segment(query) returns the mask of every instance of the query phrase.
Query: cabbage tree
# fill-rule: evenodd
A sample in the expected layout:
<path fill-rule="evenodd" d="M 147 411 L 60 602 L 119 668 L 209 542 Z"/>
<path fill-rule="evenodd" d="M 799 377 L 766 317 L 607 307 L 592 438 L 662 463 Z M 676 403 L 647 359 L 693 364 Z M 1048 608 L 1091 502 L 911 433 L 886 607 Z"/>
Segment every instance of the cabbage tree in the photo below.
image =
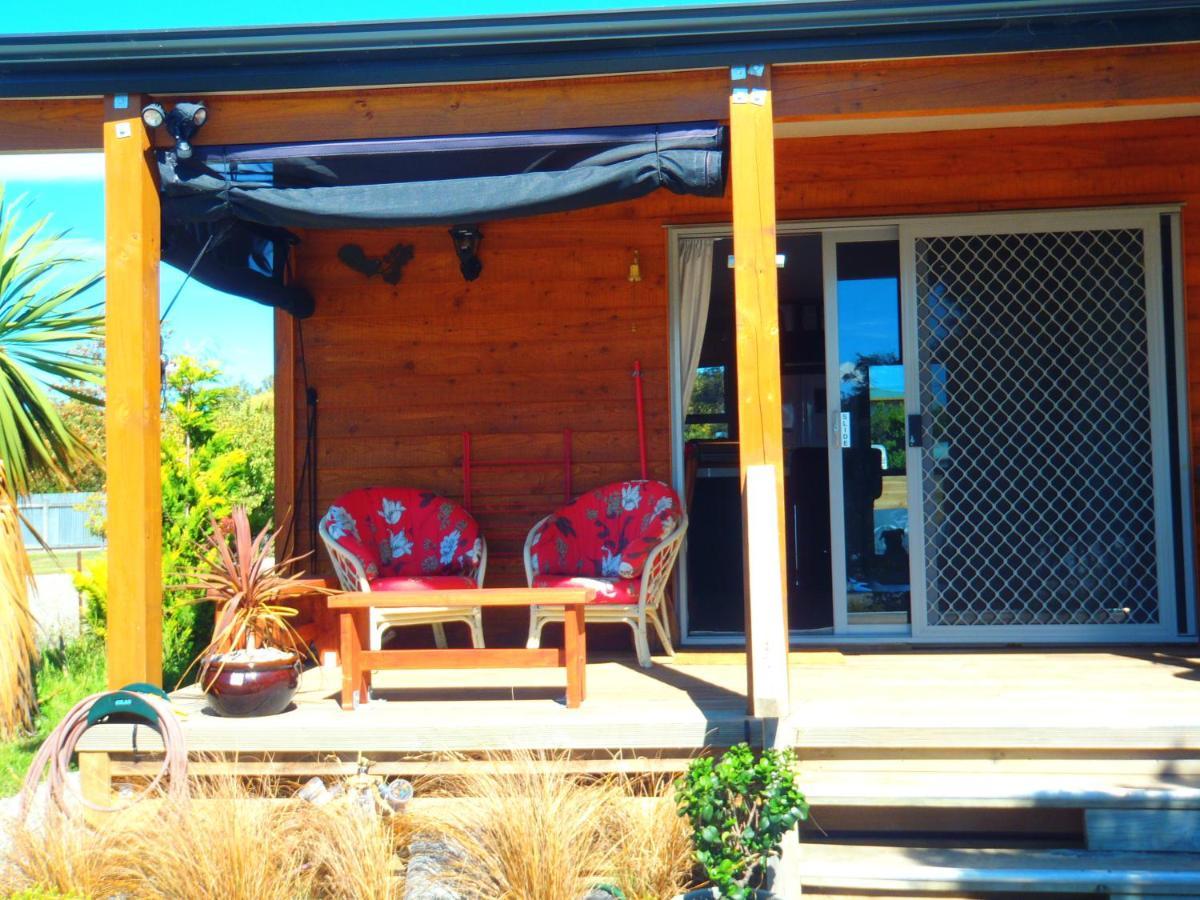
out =
<path fill-rule="evenodd" d="M 102 383 L 103 367 L 96 359 L 78 353 L 79 348 L 102 338 L 103 304 L 82 296 L 102 278 L 99 272 L 79 278 L 77 265 L 88 261 L 70 253 L 64 232 L 49 232 L 47 217 L 26 225 L 0 189 L 0 739 L 8 739 L 32 727 L 36 706 L 32 666 L 36 659 L 35 624 L 28 604 L 33 574 L 22 536 L 15 498 L 27 493 L 36 476 L 49 474 L 68 487 L 71 470 L 95 454 L 65 422 L 55 401 L 56 396 L 99 402 L 77 386 Z"/>

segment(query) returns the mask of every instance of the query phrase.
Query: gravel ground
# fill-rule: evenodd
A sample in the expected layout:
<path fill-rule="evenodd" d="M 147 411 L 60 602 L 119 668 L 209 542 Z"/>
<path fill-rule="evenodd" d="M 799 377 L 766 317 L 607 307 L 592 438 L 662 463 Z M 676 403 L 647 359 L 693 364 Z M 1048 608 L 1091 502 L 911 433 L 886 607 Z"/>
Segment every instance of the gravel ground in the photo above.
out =
<path fill-rule="evenodd" d="M 71 640 L 79 635 L 80 627 L 79 597 L 70 574 L 57 573 L 35 575 L 36 591 L 32 598 L 32 610 L 38 625 L 38 642 L 41 647 L 56 643 L 60 640 Z"/>

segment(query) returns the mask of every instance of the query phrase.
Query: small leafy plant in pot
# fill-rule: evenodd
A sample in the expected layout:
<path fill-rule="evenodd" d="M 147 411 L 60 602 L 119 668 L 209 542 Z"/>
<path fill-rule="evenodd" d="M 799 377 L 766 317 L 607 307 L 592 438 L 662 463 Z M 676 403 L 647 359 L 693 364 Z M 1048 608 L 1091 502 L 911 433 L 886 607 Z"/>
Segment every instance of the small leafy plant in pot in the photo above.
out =
<path fill-rule="evenodd" d="M 288 707 L 297 689 L 302 657 L 309 651 L 290 621 L 298 612 L 280 601 L 297 593 L 302 574 L 288 575 L 282 572 L 297 559 L 274 562 L 270 554 L 281 529 L 272 535 L 267 527 L 254 537 L 245 508 L 236 506 L 227 520 L 213 522 L 213 533 L 208 537 L 216 553 L 211 569 L 194 575 L 195 581 L 177 588 L 204 591 L 195 603 L 213 602 L 217 607 L 212 639 L 192 665 L 199 665 L 199 681 L 211 710 L 219 715 L 237 717 L 275 715 Z"/>
<path fill-rule="evenodd" d="M 710 900 L 714 897 L 741 900 L 776 896 L 760 887 L 766 880 L 770 858 L 779 854 L 784 836 L 808 816 L 808 803 L 795 784 L 795 757 L 791 750 L 765 750 L 757 757 L 745 742 L 729 749 L 718 761 L 709 756 L 693 759 L 685 776 L 676 782 L 676 799 L 679 815 L 688 817 L 692 825 L 692 842 L 696 859 L 713 887 L 686 893 L 685 900 Z"/>

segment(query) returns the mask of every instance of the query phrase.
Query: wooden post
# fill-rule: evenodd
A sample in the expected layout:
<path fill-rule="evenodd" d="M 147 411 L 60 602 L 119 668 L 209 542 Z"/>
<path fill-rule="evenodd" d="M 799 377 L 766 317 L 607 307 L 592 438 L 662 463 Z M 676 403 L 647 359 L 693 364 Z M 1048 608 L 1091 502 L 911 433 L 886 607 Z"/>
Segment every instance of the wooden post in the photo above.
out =
<path fill-rule="evenodd" d="M 80 790 L 84 799 L 99 806 L 106 807 L 112 805 L 111 776 L 111 758 L 107 752 L 97 751 L 78 752 L 78 766 L 80 781 Z M 108 813 L 85 807 L 84 816 L 86 821 L 94 827 L 103 827 L 105 818 Z"/>
<path fill-rule="evenodd" d="M 283 546 L 275 549 L 276 557 L 281 559 L 298 553 L 299 511 L 296 507 L 296 476 L 295 451 L 297 438 L 296 429 L 295 357 L 296 347 L 296 321 L 292 315 L 276 308 L 274 315 L 274 407 L 275 429 L 275 528 L 281 528 L 286 522 L 289 528 L 280 536 Z"/>
<path fill-rule="evenodd" d="M 743 492 L 746 634 L 748 678 L 748 713 L 753 716 L 785 716 L 788 706 L 785 677 L 782 697 L 774 689 L 756 683 L 755 672 L 782 669 L 786 674 L 787 658 L 786 567 L 780 357 L 779 345 L 773 121 L 770 68 L 764 65 L 732 68 L 730 105 L 736 338 L 739 423 L 740 471 Z M 772 467 L 774 475 L 774 521 L 751 522 L 747 475 L 756 466 Z M 755 609 L 763 610 L 763 602 L 780 602 L 782 617 L 771 616 L 772 623 L 756 621 Z M 756 553 L 752 541 L 773 540 L 777 546 L 773 553 Z M 768 634 L 778 621 L 782 621 L 783 636 Z M 768 585 L 773 588 L 761 600 L 752 594 Z M 770 576 L 751 568 L 774 565 Z M 769 579 L 778 578 L 778 589 Z M 781 654 L 783 659 L 764 659 Z"/>
<path fill-rule="evenodd" d="M 159 289 L 160 213 L 157 181 L 148 135 L 140 118 L 141 98 L 133 94 L 107 98 L 104 131 L 106 233 L 106 390 L 108 587 L 107 676 L 110 689 L 137 681 L 162 684 L 161 589 L 160 373 Z"/>
<path fill-rule="evenodd" d="M 782 718 L 789 714 L 788 632 L 787 628 L 785 582 L 779 578 L 779 546 L 775 512 L 778 508 L 775 473 L 770 465 L 756 465 L 746 469 L 744 498 L 746 546 L 747 621 L 753 623 L 753 642 L 748 638 L 747 660 L 748 668 L 748 703 L 750 714 L 756 717 Z"/>

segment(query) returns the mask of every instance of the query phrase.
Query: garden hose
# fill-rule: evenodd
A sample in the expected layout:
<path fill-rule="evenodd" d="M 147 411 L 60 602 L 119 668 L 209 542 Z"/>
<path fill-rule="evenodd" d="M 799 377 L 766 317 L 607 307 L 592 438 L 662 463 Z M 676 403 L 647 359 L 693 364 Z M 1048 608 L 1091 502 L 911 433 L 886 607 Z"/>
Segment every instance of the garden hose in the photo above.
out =
<path fill-rule="evenodd" d="M 116 811 L 131 806 L 157 790 L 164 780 L 168 781 L 167 796 L 178 801 L 187 797 L 187 753 L 183 733 L 173 708 L 165 697 L 142 691 L 142 685 L 132 685 L 123 690 L 97 693 L 86 697 L 72 708 L 41 745 L 26 775 L 20 797 L 20 817 L 26 816 L 46 770 L 50 801 L 65 811 L 68 792 L 86 808 L 100 812 Z M 146 725 L 159 732 L 163 745 L 163 762 L 158 772 L 142 791 L 115 805 L 103 805 L 92 802 L 70 787 L 68 776 L 71 759 L 82 736 L 93 725 L 114 718 Z"/>

